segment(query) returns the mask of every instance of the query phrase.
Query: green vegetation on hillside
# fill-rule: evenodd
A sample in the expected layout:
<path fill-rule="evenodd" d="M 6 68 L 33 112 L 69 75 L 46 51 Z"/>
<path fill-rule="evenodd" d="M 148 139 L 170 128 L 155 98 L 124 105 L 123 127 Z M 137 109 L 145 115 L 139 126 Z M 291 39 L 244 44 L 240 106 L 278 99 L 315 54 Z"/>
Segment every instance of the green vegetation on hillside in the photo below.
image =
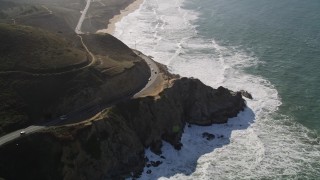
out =
<path fill-rule="evenodd" d="M 97 68 L 102 71 L 109 76 L 113 76 L 122 72 L 126 69 L 133 67 L 135 62 L 141 61 L 141 58 L 137 56 L 134 52 L 132 52 L 130 48 L 120 41 L 111 35 L 107 34 L 94 34 L 90 35 L 82 35 L 83 40 L 88 46 L 91 52 L 96 55 L 101 64 Z"/>
<path fill-rule="evenodd" d="M 28 15 L 41 12 L 45 11 L 41 8 L 37 6 L 26 5 L 16 6 L 12 6 L 15 4 L 11 4 L 9 7 L 9 8 L 2 10 L 3 13 L 7 14 L 8 17 L 10 17 L 14 18 Z"/>
<path fill-rule="evenodd" d="M 0 23 L 0 36 L 1 40 L 0 53 L 0 135 L 34 124 L 44 124 L 55 119 L 61 115 L 76 111 L 103 103 L 109 103 L 115 100 L 129 96 L 142 88 L 147 81 L 149 74 L 148 66 L 139 57 L 133 53 L 131 49 L 117 39 L 110 35 L 83 35 L 83 41 L 88 48 L 94 55 L 97 62 L 89 65 L 89 61 L 92 57 L 88 54 L 83 46 L 79 46 L 80 38 L 75 35 L 68 34 L 69 38 L 65 38 L 64 34 L 54 33 L 37 28 L 28 26 Z"/>
<path fill-rule="evenodd" d="M 31 26 L 40 28 L 57 34 L 64 35 L 64 38 L 71 38 L 75 34 L 74 29 L 78 21 L 80 15 L 80 11 L 83 7 L 85 2 L 76 0 L 12 0 L 0 0 L 0 23 L 17 24 Z"/>
<path fill-rule="evenodd" d="M 57 69 L 62 67 L 71 66 L 87 62 L 87 57 L 85 51 L 73 48 L 70 43 L 54 34 L 35 28 L 26 26 L 16 25 L 0 24 L 0 37 L 1 41 L 0 48 L 1 49 L 0 56 L 0 71 L 20 70 L 27 71 L 34 71 L 46 69 Z"/>

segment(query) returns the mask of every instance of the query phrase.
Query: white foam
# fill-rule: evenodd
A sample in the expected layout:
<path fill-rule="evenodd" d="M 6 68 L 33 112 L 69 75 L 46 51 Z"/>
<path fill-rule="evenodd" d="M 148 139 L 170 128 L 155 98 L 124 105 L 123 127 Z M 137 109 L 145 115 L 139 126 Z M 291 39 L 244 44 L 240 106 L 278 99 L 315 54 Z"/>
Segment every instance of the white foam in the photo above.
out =
<path fill-rule="evenodd" d="M 233 90 L 239 90 L 243 89 L 251 92 L 254 98 L 253 100 L 247 100 L 248 108 L 237 117 L 232 119 L 226 125 L 215 125 L 207 127 L 196 127 L 186 128 L 182 138 L 183 147 L 180 152 L 175 150 L 169 145 L 164 142 L 163 153 L 166 159 L 161 158 L 146 149 L 146 154 L 150 160 L 160 160 L 164 163 L 158 167 L 145 168 L 142 179 L 244 179 L 301 178 L 307 176 L 313 178 L 320 177 L 320 155 L 319 138 L 303 126 L 296 124 L 288 117 L 277 113 L 278 107 L 282 104 L 277 91 L 271 83 L 262 77 L 251 75 L 243 71 L 244 68 L 254 66 L 260 62 L 254 55 L 246 53 L 238 47 L 221 46 L 213 39 L 205 39 L 199 36 L 193 23 L 198 17 L 197 12 L 183 9 L 183 0 L 145 0 L 140 9 L 129 15 L 116 24 L 116 30 L 114 35 L 131 47 L 139 49 L 145 54 L 153 56 L 155 60 L 167 65 L 172 72 L 181 74 L 183 76 L 198 78 L 206 84 L 215 88 L 222 85 Z M 210 132 L 216 135 L 224 135 L 224 138 L 208 141 L 202 138 L 202 132 Z M 147 174 L 146 170 L 152 170 L 152 174 Z"/>

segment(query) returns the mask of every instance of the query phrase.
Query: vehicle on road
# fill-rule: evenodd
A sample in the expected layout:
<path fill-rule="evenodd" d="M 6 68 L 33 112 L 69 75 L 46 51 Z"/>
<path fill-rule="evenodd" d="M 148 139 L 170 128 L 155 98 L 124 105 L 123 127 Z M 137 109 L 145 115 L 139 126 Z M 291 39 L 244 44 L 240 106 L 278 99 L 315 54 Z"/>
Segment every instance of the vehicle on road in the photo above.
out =
<path fill-rule="evenodd" d="M 151 81 L 151 78 L 149 78 L 148 81 Z"/>
<path fill-rule="evenodd" d="M 21 135 L 25 135 L 27 133 L 25 131 L 21 131 L 20 134 Z"/>
<path fill-rule="evenodd" d="M 67 119 L 67 115 L 63 115 L 58 118 L 61 120 L 66 120 Z"/>

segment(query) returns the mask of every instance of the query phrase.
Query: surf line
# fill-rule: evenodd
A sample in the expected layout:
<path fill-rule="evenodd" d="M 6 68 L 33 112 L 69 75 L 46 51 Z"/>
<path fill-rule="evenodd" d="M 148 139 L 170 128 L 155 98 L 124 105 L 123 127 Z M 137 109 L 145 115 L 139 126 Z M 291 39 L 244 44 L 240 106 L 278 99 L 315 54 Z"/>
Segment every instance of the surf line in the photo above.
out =
<path fill-rule="evenodd" d="M 82 13 L 80 17 L 77 25 L 75 29 L 75 32 L 78 34 L 84 34 L 81 30 L 82 24 L 85 18 L 87 12 L 90 6 L 92 0 L 87 0 L 87 3 L 83 11 L 80 12 Z"/>

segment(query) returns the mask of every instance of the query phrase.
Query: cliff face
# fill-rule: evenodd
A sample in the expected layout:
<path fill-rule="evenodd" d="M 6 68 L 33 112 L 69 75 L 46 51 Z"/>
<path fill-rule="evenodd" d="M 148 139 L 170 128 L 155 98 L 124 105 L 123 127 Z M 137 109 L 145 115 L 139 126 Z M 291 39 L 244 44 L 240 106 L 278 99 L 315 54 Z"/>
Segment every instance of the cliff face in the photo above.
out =
<path fill-rule="evenodd" d="M 120 175 L 133 171 L 137 172 L 144 166 L 143 155 L 144 149 L 139 140 L 132 130 L 126 126 L 125 122 L 113 117 L 109 117 L 93 123 L 61 128 L 55 128 L 50 131 L 35 133 L 24 137 L 14 142 L 5 145 L 0 148 L 0 177 L 7 179 L 37 179 L 41 180 L 48 179 L 68 179 L 72 180 L 77 179 L 116 179 L 121 178 Z"/>
<path fill-rule="evenodd" d="M 144 149 L 150 147 L 155 153 L 160 154 L 161 150 L 162 140 L 169 142 L 178 150 L 183 146 L 180 142 L 183 129 L 186 122 L 200 125 L 209 125 L 213 123 L 225 123 L 228 118 L 236 116 L 239 111 L 243 110 L 245 106 L 245 102 L 240 93 L 234 93 L 222 87 L 214 89 L 204 85 L 199 80 L 183 78 L 175 81 L 171 88 L 166 89 L 157 97 L 148 97 L 136 99 L 124 102 L 106 110 L 91 121 L 84 122 L 76 125 L 52 128 L 44 132 L 40 132 L 29 135 L 18 140 L 5 145 L 0 148 L 0 177 L 11 179 L 34 179 L 35 174 L 41 179 L 123 179 L 123 175 L 138 174 L 143 168 L 145 164 Z"/>
<path fill-rule="evenodd" d="M 133 95 L 145 86 L 150 76 L 150 69 L 146 63 L 127 46 L 119 40 L 112 36 L 107 34 L 82 35 L 84 46 L 80 48 L 73 45 L 76 40 L 72 41 L 65 40 L 62 36 L 32 27 L 18 25 L 0 24 L 0 39 L 4 40 L 4 44 L 0 44 L 0 102 L 0 135 L 6 134 L 15 130 L 23 128 L 33 124 L 43 124 L 62 115 L 80 111 L 84 109 L 92 107 L 98 104 L 107 104 Z M 92 52 L 95 58 L 92 58 L 85 50 L 85 46 Z M 82 42 L 79 37 L 74 36 L 78 43 Z M 90 62 L 85 60 L 87 57 Z"/>
<path fill-rule="evenodd" d="M 174 82 L 172 87 L 165 90 L 161 93 L 159 98 L 148 97 L 134 100 L 120 104 L 116 108 L 119 114 L 121 114 L 127 120 L 128 124 L 135 132 L 145 147 L 151 146 L 151 149 L 156 153 L 161 153 L 161 140 L 169 141 L 176 149 L 180 149 L 181 146 L 180 141 L 182 131 L 186 122 L 199 125 L 210 125 L 216 123 L 226 123 L 228 118 L 235 117 L 239 112 L 243 110 L 246 105 L 240 93 L 234 93 L 222 87 L 216 89 L 206 86 L 200 81 L 196 79 L 191 79 L 183 78 Z"/>

